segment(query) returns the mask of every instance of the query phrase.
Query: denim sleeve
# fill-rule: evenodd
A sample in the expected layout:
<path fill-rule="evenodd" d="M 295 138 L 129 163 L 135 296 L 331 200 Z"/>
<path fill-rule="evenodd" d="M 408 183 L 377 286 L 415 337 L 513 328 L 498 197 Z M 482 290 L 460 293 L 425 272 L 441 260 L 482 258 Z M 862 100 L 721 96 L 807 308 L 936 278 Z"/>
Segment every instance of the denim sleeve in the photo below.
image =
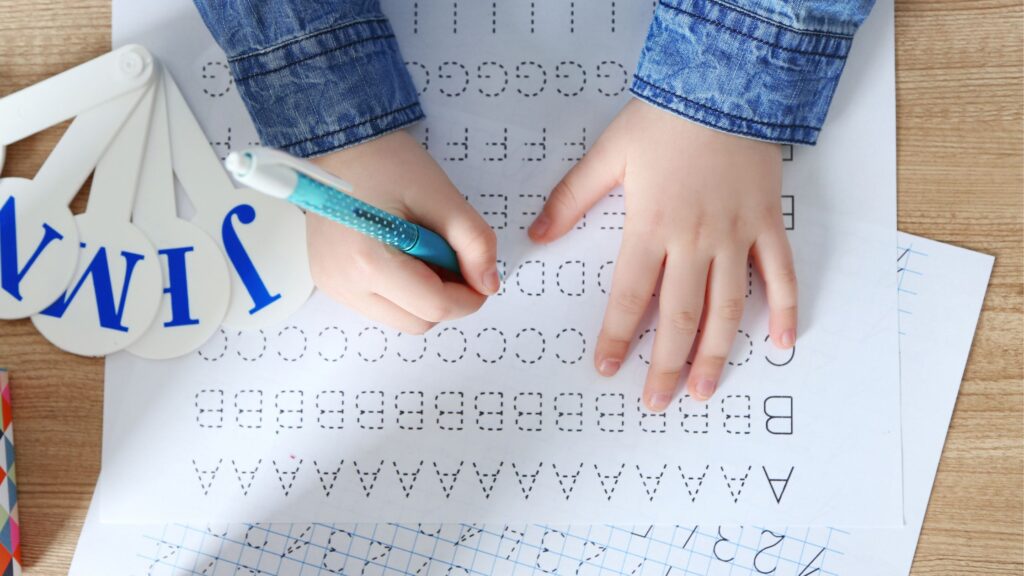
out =
<path fill-rule="evenodd" d="M 631 89 L 635 96 L 681 116 L 720 130 L 753 138 L 777 142 L 815 144 L 823 124 L 856 31 L 871 10 L 875 0 L 659 0 Z"/>
<path fill-rule="evenodd" d="M 264 145 L 282 149 L 299 156 L 315 156 L 361 142 L 411 124 L 424 116 L 390 24 L 380 9 L 378 0 L 194 0 L 208 28 L 227 55 L 231 73 Z"/>

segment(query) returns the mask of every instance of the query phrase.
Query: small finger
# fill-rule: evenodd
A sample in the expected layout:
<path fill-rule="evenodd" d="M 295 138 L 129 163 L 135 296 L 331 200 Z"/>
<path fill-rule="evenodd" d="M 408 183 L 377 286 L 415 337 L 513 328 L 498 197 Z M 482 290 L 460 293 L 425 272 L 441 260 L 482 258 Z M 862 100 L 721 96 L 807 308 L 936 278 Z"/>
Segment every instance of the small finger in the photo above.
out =
<path fill-rule="evenodd" d="M 664 259 L 664 250 L 652 246 L 642 238 L 626 232 L 615 267 L 611 291 L 595 353 L 595 365 L 603 376 L 612 376 L 619 370 L 626 356 L 638 326 L 650 302 Z"/>
<path fill-rule="evenodd" d="M 688 378 L 688 389 L 692 397 L 705 401 L 714 394 L 742 319 L 747 289 L 747 254 L 738 252 L 721 256 L 716 256 L 711 265 L 702 333 Z"/>
<path fill-rule="evenodd" d="M 390 327 L 401 332 L 416 335 L 424 334 L 436 325 L 435 324 L 416 316 L 389 300 L 378 294 L 362 294 L 358 295 L 350 295 L 342 300 L 345 304 L 372 320 Z"/>
<path fill-rule="evenodd" d="M 422 262 L 403 254 L 395 254 L 381 264 L 381 270 L 376 273 L 375 292 L 415 316 L 433 323 L 461 318 L 478 310 L 486 302 L 486 297 L 470 287 L 458 282 L 445 282 L 428 266 Z"/>
<path fill-rule="evenodd" d="M 650 410 L 660 412 L 668 407 L 677 389 L 681 375 L 700 324 L 708 277 L 709 261 L 692 254 L 674 254 L 670 251 L 665 266 L 660 292 L 658 328 L 654 343 L 651 364 L 647 377 L 644 392 L 645 403 Z"/>
<path fill-rule="evenodd" d="M 541 212 L 530 226 L 528 233 L 532 240 L 539 243 L 546 243 L 556 240 L 568 232 L 592 206 L 621 181 L 622 161 L 616 157 L 615 149 L 602 137 L 563 178 L 551 192 Z"/>
<path fill-rule="evenodd" d="M 798 303 L 798 283 L 791 249 L 785 231 L 779 228 L 760 236 L 753 247 L 754 258 L 765 282 L 769 312 L 769 331 L 773 342 L 778 348 L 788 349 L 794 347 L 797 333 Z"/>

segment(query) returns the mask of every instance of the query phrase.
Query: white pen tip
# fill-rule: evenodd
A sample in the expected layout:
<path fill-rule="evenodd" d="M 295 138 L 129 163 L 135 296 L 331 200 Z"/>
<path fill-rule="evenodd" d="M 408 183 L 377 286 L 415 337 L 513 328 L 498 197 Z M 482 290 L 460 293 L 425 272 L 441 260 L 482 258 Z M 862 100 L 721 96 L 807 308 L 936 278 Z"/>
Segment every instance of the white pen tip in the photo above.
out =
<path fill-rule="evenodd" d="M 239 176 L 246 174 L 251 170 L 253 162 L 252 156 L 246 153 L 231 152 L 225 160 L 224 163 L 227 170 L 234 175 Z"/>

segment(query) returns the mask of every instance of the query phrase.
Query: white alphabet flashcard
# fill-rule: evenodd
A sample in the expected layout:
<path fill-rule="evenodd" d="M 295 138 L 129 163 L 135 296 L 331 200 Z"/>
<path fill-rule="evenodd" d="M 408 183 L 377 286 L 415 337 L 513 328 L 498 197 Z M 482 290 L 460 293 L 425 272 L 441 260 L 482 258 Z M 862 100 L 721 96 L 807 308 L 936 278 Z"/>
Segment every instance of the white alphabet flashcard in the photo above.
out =
<path fill-rule="evenodd" d="M 304 305 L 313 288 L 306 251 L 305 217 L 299 209 L 282 201 L 235 188 L 173 79 L 143 45 L 127 45 L 0 99 L 0 169 L 8 145 L 65 120 L 74 119 L 33 179 L 0 177 L 0 319 L 30 318 L 43 336 L 66 352 L 97 357 L 125 349 L 143 358 L 170 359 L 195 351 L 222 326 L 249 330 L 279 323 Z M 68 205 L 92 173 L 94 178 L 87 212 L 73 217 Z M 182 184 L 191 221 L 179 217 L 175 181 Z"/>
<path fill-rule="evenodd" d="M 4 147 L 66 120 L 75 119 L 33 179 L 7 177 L 0 179 L 0 319 L 24 318 L 58 306 L 60 317 L 71 303 L 66 292 L 80 260 L 79 231 L 68 205 L 100 162 L 112 140 L 143 98 L 154 79 L 154 63 L 151 55 L 141 46 L 126 46 L 0 99 L 0 170 L 6 153 Z M 94 270 L 97 286 L 96 313 L 78 325 L 85 331 L 113 330 L 103 336 L 117 341 L 123 337 L 122 311 L 112 299 L 103 301 L 100 286 L 112 284 L 110 275 Z M 108 269 L 104 246 L 92 246 L 100 256 L 96 266 Z M 127 184 L 129 197 L 123 199 L 130 205 L 134 184 Z M 126 276 L 122 282 L 126 291 L 131 282 Z M 79 310 L 90 305 L 86 303 L 75 306 Z"/>

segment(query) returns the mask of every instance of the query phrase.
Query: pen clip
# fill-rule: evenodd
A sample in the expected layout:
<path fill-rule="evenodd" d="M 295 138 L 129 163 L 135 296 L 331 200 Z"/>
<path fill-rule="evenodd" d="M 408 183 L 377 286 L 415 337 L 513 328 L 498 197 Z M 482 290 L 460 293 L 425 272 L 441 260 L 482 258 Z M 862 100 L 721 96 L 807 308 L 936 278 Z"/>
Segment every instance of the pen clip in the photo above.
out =
<path fill-rule="evenodd" d="M 256 160 L 257 164 L 272 164 L 281 165 L 294 170 L 298 173 L 322 184 L 348 194 L 352 193 L 354 188 L 350 183 L 316 166 L 308 161 L 297 158 L 287 153 L 278 150 L 265 147 L 257 147 L 241 151 L 245 154 L 249 154 Z"/>

